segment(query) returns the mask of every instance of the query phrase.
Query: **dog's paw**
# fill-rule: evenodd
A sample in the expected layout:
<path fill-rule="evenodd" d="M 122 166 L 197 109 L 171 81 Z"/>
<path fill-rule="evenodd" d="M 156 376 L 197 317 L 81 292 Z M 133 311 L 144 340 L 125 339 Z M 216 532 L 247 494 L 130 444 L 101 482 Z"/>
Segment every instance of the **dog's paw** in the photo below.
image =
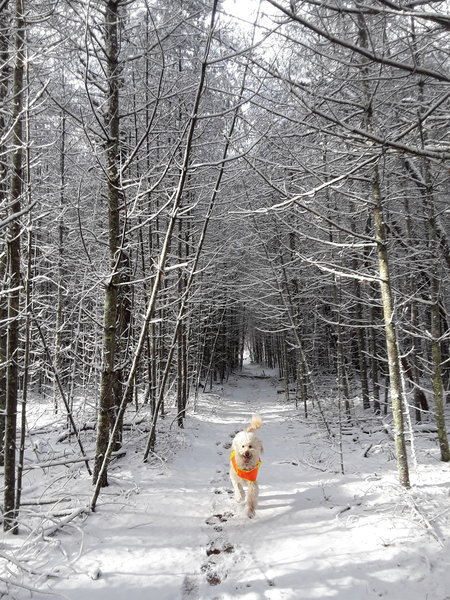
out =
<path fill-rule="evenodd" d="M 255 509 L 253 508 L 249 508 L 247 511 L 247 515 L 250 519 L 254 518 L 255 514 Z"/>
<path fill-rule="evenodd" d="M 241 503 L 244 501 L 245 497 L 244 495 L 240 494 L 235 494 L 235 498 L 236 502 Z"/>

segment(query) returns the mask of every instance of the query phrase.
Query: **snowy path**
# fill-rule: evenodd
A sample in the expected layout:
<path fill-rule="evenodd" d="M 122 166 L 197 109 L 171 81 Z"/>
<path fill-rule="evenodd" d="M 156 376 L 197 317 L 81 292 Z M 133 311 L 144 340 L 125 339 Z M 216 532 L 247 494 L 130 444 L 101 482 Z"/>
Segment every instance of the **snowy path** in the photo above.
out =
<path fill-rule="evenodd" d="M 59 579 L 49 580 L 49 589 L 70 600 L 127 600 L 290 600 L 309 599 L 358 600 L 380 598 L 418 600 L 448 600 L 450 579 L 445 566 L 445 552 L 408 508 L 396 484 L 395 464 L 374 452 L 363 458 L 364 448 L 352 442 L 346 456 L 349 475 L 339 475 L 339 458 L 320 427 L 313 423 L 303 424 L 293 408 L 281 401 L 270 379 L 255 378 L 255 367 L 249 368 L 226 385 L 221 396 L 204 394 L 195 413 L 188 418 L 185 432 L 178 437 L 184 442 L 173 460 L 159 469 L 142 464 L 140 454 L 123 459 L 113 472 L 113 483 L 101 496 L 97 514 L 90 515 L 81 527 L 59 534 L 66 558 L 54 562 Z M 260 502 L 255 519 L 249 520 L 232 498 L 228 476 L 229 445 L 233 434 L 247 424 L 253 411 L 262 415 L 264 424 L 260 434 L 266 446 L 259 479 L 261 488 Z M 384 476 L 375 474 L 382 464 Z M 33 598 L 49 598 L 43 594 L 33 594 Z"/>

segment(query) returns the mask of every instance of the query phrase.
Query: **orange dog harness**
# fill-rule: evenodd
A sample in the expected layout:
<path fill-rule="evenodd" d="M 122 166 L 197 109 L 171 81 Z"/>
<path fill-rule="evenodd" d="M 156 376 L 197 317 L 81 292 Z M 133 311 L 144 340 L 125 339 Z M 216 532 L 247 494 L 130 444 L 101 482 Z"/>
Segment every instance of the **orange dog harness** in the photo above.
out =
<path fill-rule="evenodd" d="M 237 466 L 235 455 L 235 451 L 232 451 L 230 458 L 231 462 L 236 473 L 239 477 L 245 480 L 250 481 L 256 481 L 259 469 L 261 464 L 261 460 L 259 460 L 257 466 L 250 470 L 242 469 Z"/>

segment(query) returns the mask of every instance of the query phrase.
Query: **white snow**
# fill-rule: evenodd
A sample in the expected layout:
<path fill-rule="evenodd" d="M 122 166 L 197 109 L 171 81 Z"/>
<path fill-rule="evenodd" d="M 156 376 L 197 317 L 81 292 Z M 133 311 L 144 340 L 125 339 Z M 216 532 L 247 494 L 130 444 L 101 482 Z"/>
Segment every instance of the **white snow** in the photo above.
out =
<path fill-rule="evenodd" d="M 135 431 L 126 456 L 116 461 L 110 471 L 110 486 L 101 492 L 96 512 L 82 511 L 89 503 L 92 487 L 88 474 L 80 463 L 27 472 L 24 500 L 58 498 L 60 503 L 39 508 L 41 512 L 53 511 L 53 519 L 27 518 L 37 508 L 25 504 L 21 520 L 35 524 L 35 531 L 22 526 L 20 536 L 4 535 L 0 556 L 0 598 L 67 598 L 73 600 L 308 600 L 313 599 L 358 600 L 367 599 L 450 600 L 450 572 L 448 568 L 450 517 L 448 478 L 450 465 L 440 462 L 434 433 L 420 433 L 416 443 L 417 469 L 412 469 L 412 489 L 406 490 L 398 486 L 392 444 L 379 420 L 370 414 L 364 415 L 364 428 L 356 426 L 345 432 L 343 443 L 345 474 L 341 474 L 338 438 L 330 440 L 315 414 L 305 420 L 301 412 L 277 393 L 273 378 L 263 378 L 260 367 L 247 364 L 242 374 L 234 375 L 223 388 L 201 394 L 180 432 L 173 423 L 170 436 L 161 433 L 161 439 L 174 441 L 166 460 L 168 447 L 160 448 L 161 456 L 148 465 L 141 462 L 147 434 Z M 253 411 L 261 414 L 264 424 L 259 434 L 265 447 L 259 476 L 260 500 L 255 519 L 249 520 L 232 496 L 228 473 L 229 444 L 235 432 L 247 425 Z M 74 443 L 57 444 L 58 430 L 52 416 L 47 437 L 42 437 L 37 453 L 43 463 L 46 445 L 60 456 L 78 452 Z M 55 523 L 57 509 L 71 513 L 65 526 L 48 536 Z M 167 430 L 172 417 L 167 417 L 161 427 Z M 82 513 L 73 519 L 73 510 Z"/>

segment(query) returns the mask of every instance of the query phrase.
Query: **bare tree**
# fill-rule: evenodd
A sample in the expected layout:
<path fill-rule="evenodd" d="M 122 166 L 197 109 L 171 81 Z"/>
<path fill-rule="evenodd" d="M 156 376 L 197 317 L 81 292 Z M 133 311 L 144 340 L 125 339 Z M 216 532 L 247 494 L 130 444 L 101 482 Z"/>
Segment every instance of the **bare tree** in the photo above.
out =
<path fill-rule="evenodd" d="M 19 218 L 22 208 L 24 181 L 24 76 L 25 54 L 25 24 L 24 5 L 22 0 L 16 0 L 14 11 L 15 27 L 15 58 L 12 91 L 13 102 L 12 115 L 13 124 L 11 141 L 12 148 L 11 185 L 10 194 L 11 214 L 15 217 L 9 227 L 8 236 L 8 253 L 9 275 L 8 281 L 10 288 L 8 299 L 8 331 L 7 354 L 6 409 L 4 475 L 5 480 L 4 503 L 4 530 L 11 530 L 18 534 L 15 506 L 16 480 L 16 452 L 17 418 L 19 379 L 19 337 L 20 315 L 21 263 L 21 222 Z"/>
<path fill-rule="evenodd" d="M 119 95 L 119 54 L 120 48 L 119 34 L 120 20 L 118 0 L 108 0 L 105 9 L 105 45 L 107 65 L 106 73 L 107 95 L 107 109 L 105 117 L 106 151 L 106 165 L 105 169 L 107 180 L 109 264 L 110 271 L 106 284 L 104 307 L 104 326 L 102 361 L 102 372 L 98 414 L 96 459 L 93 476 L 95 484 L 97 483 L 107 448 L 113 419 L 114 397 L 117 373 L 116 363 L 118 307 L 119 297 L 118 284 L 120 275 L 122 246 L 120 218 L 120 203 L 121 191 L 119 157 L 119 120 L 120 116 Z M 106 471 L 103 469 L 100 485 L 107 486 Z"/>
<path fill-rule="evenodd" d="M 7 304 L 3 296 L 0 300 L 0 464 L 3 465 L 4 460 L 3 449 L 5 425 L 6 395 L 6 372 L 7 350 Z M 10 31 L 8 2 L 4 2 L 0 8 L 0 104 L 4 105 L 7 98 L 9 83 L 9 39 Z M 1 219 L 7 215 L 6 207 L 8 199 L 7 182 L 7 171 L 6 130 L 7 126 L 4 112 L 0 111 L 0 137 L 2 141 L 0 148 L 0 201 Z M 4 288 L 7 267 L 6 250 L 3 244 L 0 248 L 0 280 Z"/>

